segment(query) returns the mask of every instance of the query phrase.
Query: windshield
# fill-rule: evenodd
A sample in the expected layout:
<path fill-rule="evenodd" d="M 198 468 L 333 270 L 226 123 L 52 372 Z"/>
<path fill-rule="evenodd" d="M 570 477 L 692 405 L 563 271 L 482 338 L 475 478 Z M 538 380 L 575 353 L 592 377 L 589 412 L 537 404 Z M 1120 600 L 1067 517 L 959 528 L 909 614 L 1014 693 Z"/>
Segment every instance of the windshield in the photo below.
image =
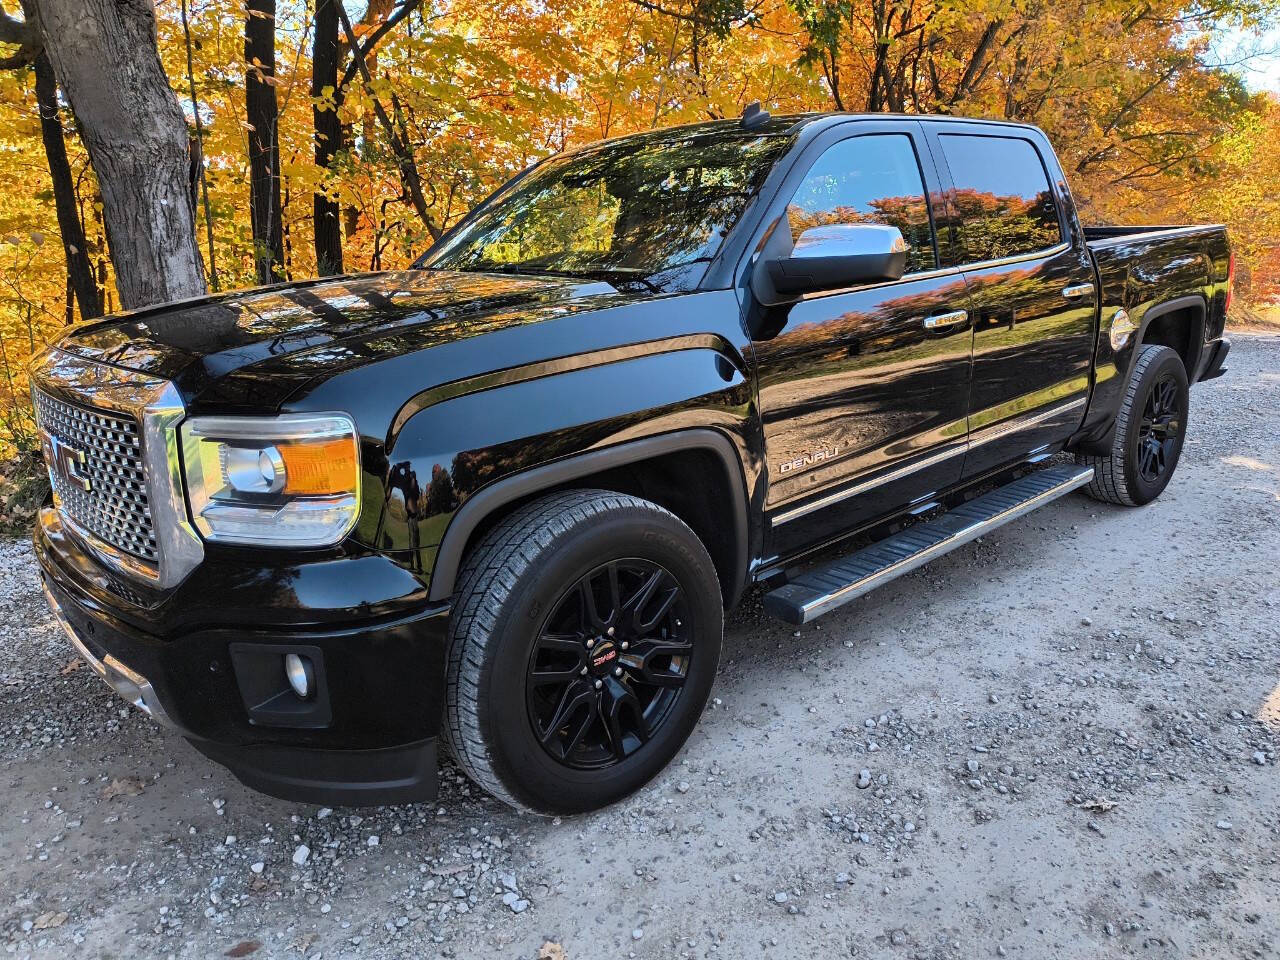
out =
<path fill-rule="evenodd" d="M 726 234 L 744 210 L 791 138 L 724 130 L 609 142 L 544 162 L 497 197 L 469 223 L 424 257 L 419 265 L 437 269 L 559 274 L 638 282 L 654 290 L 686 289 L 696 285 Z"/>

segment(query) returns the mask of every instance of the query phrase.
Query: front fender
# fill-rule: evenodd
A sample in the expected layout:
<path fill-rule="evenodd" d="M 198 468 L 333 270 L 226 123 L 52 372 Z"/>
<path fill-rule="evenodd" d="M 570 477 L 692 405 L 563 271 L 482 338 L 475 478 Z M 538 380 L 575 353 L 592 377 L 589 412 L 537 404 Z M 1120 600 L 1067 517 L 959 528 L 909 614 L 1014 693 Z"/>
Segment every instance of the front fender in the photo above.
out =
<path fill-rule="evenodd" d="M 760 465 L 750 453 L 754 410 L 749 380 L 731 346 L 714 336 L 691 336 L 654 344 L 538 364 L 487 374 L 470 382 L 427 391 L 410 401 L 395 418 L 388 444 L 387 474 L 373 546 L 432 579 L 431 596 L 448 597 L 466 538 L 483 517 L 470 510 L 461 541 L 457 524 L 460 509 L 482 491 L 507 479 L 562 460 L 662 436 L 706 430 L 722 438 L 736 459 L 735 481 L 751 490 Z M 566 481 L 556 473 L 541 474 L 542 490 Z M 518 494 L 525 497 L 539 489 L 535 486 Z M 747 516 L 745 497 L 738 515 Z M 449 550 L 441 551 L 448 536 Z"/>

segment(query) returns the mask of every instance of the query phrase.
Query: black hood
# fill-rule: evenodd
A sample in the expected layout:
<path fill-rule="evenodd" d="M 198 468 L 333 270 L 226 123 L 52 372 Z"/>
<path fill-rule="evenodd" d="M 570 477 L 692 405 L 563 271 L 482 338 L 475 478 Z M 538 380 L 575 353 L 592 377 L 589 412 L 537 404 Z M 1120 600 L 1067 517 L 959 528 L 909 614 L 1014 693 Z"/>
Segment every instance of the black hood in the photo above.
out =
<path fill-rule="evenodd" d="M 275 407 L 308 382 L 390 355 L 400 355 L 589 309 L 599 309 L 630 301 L 636 297 L 605 283 L 558 277 L 413 270 L 340 277 L 282 285 L 179 302 L 118 315 L 72 329 L 57 345 L 67 352 L 171 380 L 187 400 L 236 407 Z"/>

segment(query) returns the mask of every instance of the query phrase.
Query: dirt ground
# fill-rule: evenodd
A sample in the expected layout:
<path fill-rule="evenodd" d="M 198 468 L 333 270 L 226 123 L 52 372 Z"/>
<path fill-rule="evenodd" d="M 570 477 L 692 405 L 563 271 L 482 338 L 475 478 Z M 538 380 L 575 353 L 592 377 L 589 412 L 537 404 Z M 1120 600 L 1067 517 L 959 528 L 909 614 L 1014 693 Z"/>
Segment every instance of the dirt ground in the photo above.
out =
<path fill-rule="evenodd" d="M 335 812 L 260 797 L 121 702 L 77 661 L 45 611 L 27 544 L 0 543 L 0 944 L 14 957 L 538 958 L 835 957 L 1213 958 L 1280 957 L 1280 336 L 1236 337 L 1227 377 L 1193 389 L 1191 429 L 1177 477 L 1157 504 L 1127 511 L 1071 495 L 799 631 L 764 617 L 757 594 L 731 617 L 714 703 L 674 766 L 637 796 L 597 815 L 553 821 L 518 815 L 480 794 L 447 767 L 436 804 Z"/>

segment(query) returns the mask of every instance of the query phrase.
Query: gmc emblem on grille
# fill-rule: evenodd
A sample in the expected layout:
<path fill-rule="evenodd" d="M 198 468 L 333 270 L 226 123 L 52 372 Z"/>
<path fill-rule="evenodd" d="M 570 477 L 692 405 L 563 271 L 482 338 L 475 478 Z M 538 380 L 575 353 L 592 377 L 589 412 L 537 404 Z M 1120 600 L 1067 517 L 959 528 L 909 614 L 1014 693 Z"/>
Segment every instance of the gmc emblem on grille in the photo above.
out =
<path fill-rule="evenodd" d="M 48 433 L 42 433 L 42 442 L 46 460 L 51 471 L 59 475 L 67 482 L 75 485 L 87 492 L 91 491 L 91 482 L 85 470 L 87 457 L 84 451 Z"/>

